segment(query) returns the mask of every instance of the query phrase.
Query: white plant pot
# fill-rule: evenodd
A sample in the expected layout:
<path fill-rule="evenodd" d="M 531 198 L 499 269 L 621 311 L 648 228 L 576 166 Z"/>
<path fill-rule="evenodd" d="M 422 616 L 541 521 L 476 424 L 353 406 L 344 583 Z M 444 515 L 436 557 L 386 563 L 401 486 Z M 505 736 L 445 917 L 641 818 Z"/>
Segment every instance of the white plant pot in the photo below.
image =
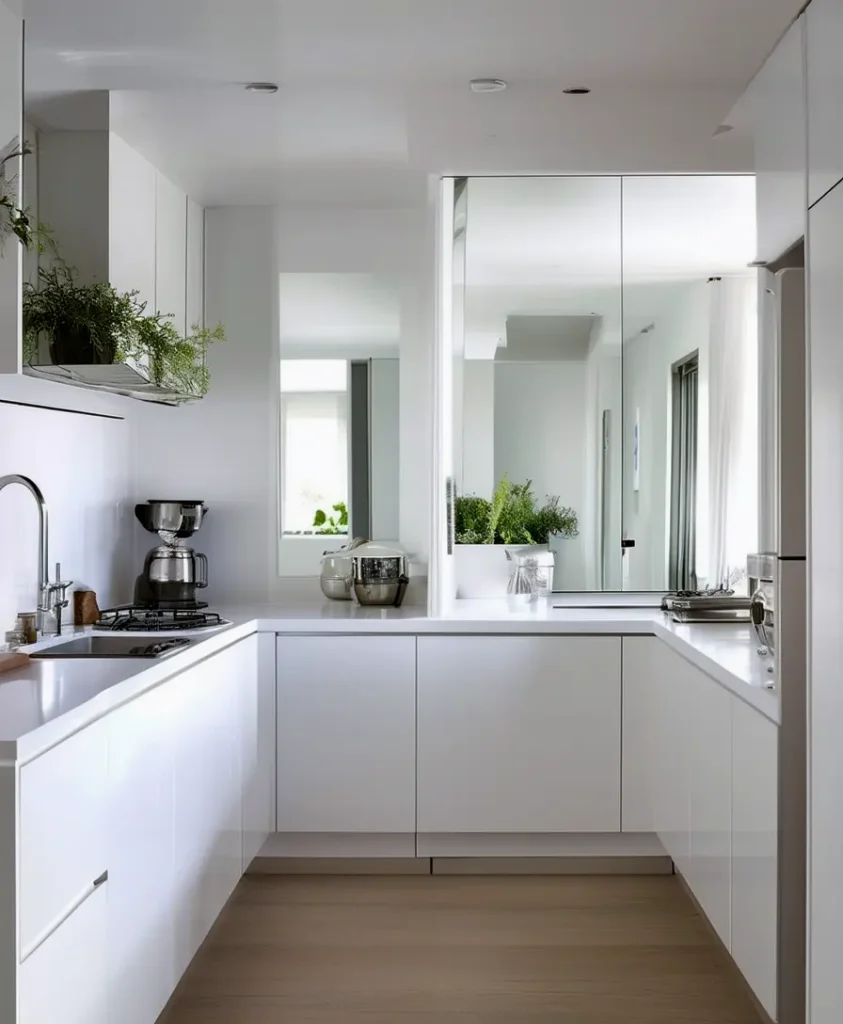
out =
<path fill-rule="evenodd" d="M 507 559 L 506 552 L 524 549 L 524 545 L 458 545 L 454 546 L 456 593 L 458 599 L 498 598 L 507 596 L 507 590 L 513 563 Z M 548 545 L 536 545 L 535 551 L 548 551 Z"/>

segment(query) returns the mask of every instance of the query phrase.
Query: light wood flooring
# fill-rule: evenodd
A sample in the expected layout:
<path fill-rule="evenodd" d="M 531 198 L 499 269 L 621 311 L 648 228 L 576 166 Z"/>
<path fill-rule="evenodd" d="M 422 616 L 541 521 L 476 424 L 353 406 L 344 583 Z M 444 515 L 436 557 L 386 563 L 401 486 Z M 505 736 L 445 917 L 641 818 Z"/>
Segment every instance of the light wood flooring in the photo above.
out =
<path fill-rule="evenodd" d="M 346 877 L 246 876 L 161 1020 L 167 1024 L 758 1024 L 759 1019 L 728 958 L 716 944 L 675 877 Z"/>

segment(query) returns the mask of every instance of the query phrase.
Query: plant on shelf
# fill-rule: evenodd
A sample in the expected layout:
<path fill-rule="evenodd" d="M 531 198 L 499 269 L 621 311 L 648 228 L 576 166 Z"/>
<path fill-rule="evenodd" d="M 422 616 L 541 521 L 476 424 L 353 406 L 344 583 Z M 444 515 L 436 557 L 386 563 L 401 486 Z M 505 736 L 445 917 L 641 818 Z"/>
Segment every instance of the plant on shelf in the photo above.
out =
<path fill-rule="evenodd" d="M 0 256 L 3 256 L 6 240 L 13 235 L 27 248 L 43 252 L 53 247 L 52 233 L 47 225 L 33 222 L 28 209 L 21 208 L 18 204 L 18 180 L 16 174 L 7 176 L 7 166 L 12 160 L 24 157 L 31 152 L 27 147 L 19 148 L 15 147 L 0 159 Z"/>
<path fill-rule="evenodd" d="M 348 531 L 348 510 L 345 502 L 339 501 L 332 506 L 332 512 L 338 513 L 336 517 L 327 515 L 323 509 L 317 509 L 314 516 L 313 524 L 316 535 L 346 535 Z"/>
<path fill-rule="evenodd" d="M 517 544 L 528 545 L 547 544 L 551 536 L 576 537 L 578 533 L 577 513 L 572 508 L 561 506 L 559 496 L 548 496 L 543 506 L 537 507 L 530 479 L 523 484 L 513 484 L 505 474 L 496 487 L 491 501 L 475 495 L 457 496 L 455 503 L 455 538 L 457 544 Z"/>
<path fill-rule="evenodd" d="M 186 399 L 203 397 L 208 391 L 210 376 L 205 362 L 209 344 L 226 339 L 223 324 L 208 329 L 195 324 L 185 338 L 175 328 L 172 315 L 146 312 L 146 303 L 139 302 L 136 291 L 120 293 L 108 282 L 79 283 L 75 270 L 57 256 L 51 267 L 39 269 L 37 284 L 25 283 L 23 297 L 24 358 L 31 365 L 37 358 L 42 337 L 47 340 L 51 362 L 56 365 L 110 364 L 131 361 L 146 368 L 151 382 L 166 391 Z"/>

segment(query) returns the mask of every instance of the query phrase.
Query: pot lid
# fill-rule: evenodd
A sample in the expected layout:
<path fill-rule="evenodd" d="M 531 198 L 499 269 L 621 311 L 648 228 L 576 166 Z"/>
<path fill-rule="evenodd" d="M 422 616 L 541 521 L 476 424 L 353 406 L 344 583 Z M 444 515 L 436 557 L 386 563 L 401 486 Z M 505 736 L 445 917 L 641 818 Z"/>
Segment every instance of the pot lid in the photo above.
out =
<path fill-rule="evenodd" d="M 408 557 L 406 551 L 399 547 L 384 544 L 376 542 L 367 542 L 355 548 L 349 553 L 355 558 L 383 558 Z"/>

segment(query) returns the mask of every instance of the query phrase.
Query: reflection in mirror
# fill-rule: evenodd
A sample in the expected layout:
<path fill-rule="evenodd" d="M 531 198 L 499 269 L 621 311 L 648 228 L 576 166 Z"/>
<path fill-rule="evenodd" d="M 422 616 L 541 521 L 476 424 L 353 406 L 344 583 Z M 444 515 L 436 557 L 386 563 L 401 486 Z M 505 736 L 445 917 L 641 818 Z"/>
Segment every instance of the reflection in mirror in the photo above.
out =
<path fill-rule="evenodd" d="M 16 232 L 20 231 L 20 213 L 26 204 L 22 194 L 21 170 L 22 94 L 22 24 L 19 18 L 0 0 L 0 339 L 0 373 L 14 373 L 19 371 L 19 329 L 21 293 L 21 245 Z"/>
<path fill-rule="evenodd" d="M 489 596 L 484 575 L 475 588 L 459 567 L 492 559 L 499 572 L 507 566 L 502 551 L 481 550 L 481 544 L 548 545 L 555 553 L 554 590 L 621 589 L 621 471 L 621 243 L 620 178 L 470 178 L 457 210 L 464 237 L 464 327 L 455 350 L 455 467 L 457 487 L 457 569 L 460 597 Z M 455 285 L 455 312 L 463 295 L 463 280 Z"/>
<path fill-rule="evenodd" d="M 623 537 L 634 545 L 623 549 L 623 589 L 634 591 L 714 588 L 745 565 L 746 555 L 757 548 L 758 497 L 757 276 L 748 266 L 755 253 L 755 180 L 751 176 L 629 177 L 623 180 L 624 279 L 623 284 Z"/>
<path fill-rule="evenodd" d="M 280 399 L 280 522 L 282 575 L 318 571 L 319 559 L 325 549 L 342 546 L 350 536 L 396 542 L 399 532 L 399 381 L 400 283 L 386 275 L 285 273 L 280 275 L 281 394 Z M 312 543 L 312 550 L 285 551 L 285 544 L 298 540 Z"/>

